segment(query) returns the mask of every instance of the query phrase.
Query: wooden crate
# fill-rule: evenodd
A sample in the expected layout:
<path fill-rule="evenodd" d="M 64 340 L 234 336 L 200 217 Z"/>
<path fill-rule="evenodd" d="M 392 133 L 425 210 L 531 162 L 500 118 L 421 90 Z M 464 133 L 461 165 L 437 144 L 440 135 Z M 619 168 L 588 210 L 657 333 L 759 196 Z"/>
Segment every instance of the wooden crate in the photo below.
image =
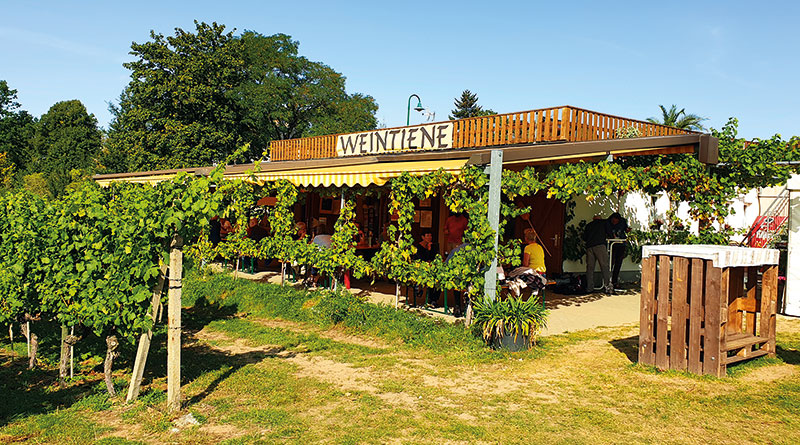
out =
<path fill-rule="evenodd" d="M 777 275 L 778 251 L 773 249 L 755 249 L 721 246 L 643 246 L 640 316 L 639 362 L 655 366 L 662 370 L 673 369 L 718 376 L 726 375 L 727 365 L 743 360 L 766 355 L 774 356 L 777 300 Z"/>

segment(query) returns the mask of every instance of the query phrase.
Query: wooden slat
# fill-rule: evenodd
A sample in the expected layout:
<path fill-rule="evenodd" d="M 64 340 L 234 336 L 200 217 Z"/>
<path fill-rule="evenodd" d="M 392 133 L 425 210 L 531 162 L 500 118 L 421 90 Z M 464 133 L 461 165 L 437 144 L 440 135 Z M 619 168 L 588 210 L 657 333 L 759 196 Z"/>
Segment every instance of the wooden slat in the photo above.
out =
<path fill-rule="evenodd" d="M 702 374 L 701 349 L 701 332 L 704 313 L 703 309 L 704 291 L 704 273 L 705 263 L 702 259 L 694 258 L 691 261 L 689 304 L 689 328 L 688 351 L 688 362 L 687 367 L 688 371 L 697 374 Z"/>
<path fill-rule="evenodd" d="M 729 357 L 726 357 L 725 362 L 726 365 L 732 364 L 740 361 L 752 358 L 763 356 L 769 353 L 765 350 L 757 350 L 750 353 L 746 356 L 742 355 L 738 355 Z"/>
<path fill-rule="evenodd" d="M 669 368 L 668 345 L 668 317 L 670 293 L 670 257 L 666 255 L 660 255 L 658 258 L 658 276 L 657 299 L 657 315 L 656 338 L 656 367 L 660 369 L 665 370 Z"/>
<path fill-rule="evenodd" d="M 722 350 L 725 351 L 729 351 L 766 342 L 770 339 L 767 337 L 755 336 L 745 333 L 736 333 L 734 334 L 730 334 Z"/>
<path fill-rule="evenodd" d="M 758 312 L 758 307 L 756 304 L 758 296 L 757 294 L 758 290 L 757 282 L 758 280 L 758 268 L 754 267 L 747 267 L 747 273 L 746 294 L 747 300 L 752 300 L 754 304 L 753 309 L 742 309 L 747 311 L 745 319 L 746 325 L 746 331 L 755 336 L 758 332 L 756 324 L 756 312 Z"/>
<path fill-rule="evenodd" d="M 778 269 L 777 265 L 767 266 L 762 276 L 761 318 L 760 327 L 760 337 L 765 337 L 769 339 L 766 349 L 770 356 L 774 356 L 776 351 L 776 322 L 777 300 L 777 285 Z"/>
<path fill-rule="evenodd" d="M 721 376 L 721 362 L 723 361 L 721 355 L 721 341 L 720 337 L 722 324 L 720 318 L 720 309 L 722 300 L 721 295 L 722 269 L 713 266 L 708 264 L 706 270 L 705 317 L 705 332 L 703 348 L 703 373 L 716 376 Z"/>
<path fill-rule="evenodd" d="M 639 359 L 639 362 L 650 365 L 655 365 L 654 334 L 655 295 L 656 277 L 656 256 L 651 256 L 642 260 L 640 307 Z"/>
<path fill-rule="evenodd" d="M 730 292 L 728 306 L 728 321 L 726 327 L 727 334 L 742 332 L 743 316 L 742 312 L 738 309 L 739 304 L 735 303 L 742 297 L 744 290 L 744 268 L 740 267 L 730 268 Z"/>
<path fill-rule="evenodd" d="M 687 370 L 687 355 L 688 347 L 686 343 L 687 327 L 687 321 L 689 312 L 689 308 L 687 304 L 688 278 L 689 259 L 681 257 L 675 257 L 673 262 L 671 331 L 670 350 L 670 369 Z"/>

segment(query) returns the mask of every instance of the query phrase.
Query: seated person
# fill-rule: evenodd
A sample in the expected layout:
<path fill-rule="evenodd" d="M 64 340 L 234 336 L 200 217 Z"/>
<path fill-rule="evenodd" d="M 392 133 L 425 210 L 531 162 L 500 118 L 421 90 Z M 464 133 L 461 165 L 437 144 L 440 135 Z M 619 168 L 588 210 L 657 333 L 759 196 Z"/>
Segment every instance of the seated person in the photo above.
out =
<path fill-rule="evenodd" d="M 544 276 L 546 271 L 544 248 L 537 242 L 537 236 L 536 232 L 532 227 L 524 230 L 524 239 L 527 244 L 524 249 L 522 266 L 530 268 Z"/>
<path fill-rule="evenodd" d="M 417 252 L 414 258 L 426 262 L 432 262 L 440 250 L 437 244 L 433 242 L 433 235 L 431 229 L 425 229 L 422 233 L 420 242 L 416 244 Z M 414 303 L 416 304 L 417 299 L 423 295 L 424 290 L 424 286 L 414 286 Z M 429 301 L 438 302 L 439 290 L 429 289 Z"/>

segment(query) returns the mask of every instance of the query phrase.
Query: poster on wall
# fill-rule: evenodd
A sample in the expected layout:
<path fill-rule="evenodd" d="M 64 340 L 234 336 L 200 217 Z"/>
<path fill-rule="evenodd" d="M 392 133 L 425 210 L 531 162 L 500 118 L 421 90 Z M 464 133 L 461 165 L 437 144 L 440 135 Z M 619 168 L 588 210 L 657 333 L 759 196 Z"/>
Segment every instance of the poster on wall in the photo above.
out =
<path fill-rule="evenodd" d="M 422 210 L 424 211 L 420 211 L 420 227 L 423 228 L 431 228 L 432 226 L 432 216 L 433 212 L 430 210 Z"/>
<path fill-rule="evenodd" d="M 415 210 L 414 219 L 414 223 L 420 223 L 421 216 L 421 212 L 419 210 Z"/>
<path fill-rule="evenodd" d="M 419 202 L 419 206 L 422 207 L 427 208 L 431 207 L 431 198 L 427 198 L 425 199 L 421 199 Z"/>

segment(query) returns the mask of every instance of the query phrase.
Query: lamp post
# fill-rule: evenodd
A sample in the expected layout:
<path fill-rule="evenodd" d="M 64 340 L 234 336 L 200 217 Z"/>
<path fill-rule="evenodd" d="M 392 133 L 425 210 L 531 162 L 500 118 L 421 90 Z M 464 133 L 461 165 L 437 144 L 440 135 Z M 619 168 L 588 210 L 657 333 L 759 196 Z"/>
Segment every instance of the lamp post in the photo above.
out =
<path fill-rule="evenodd" d="M 407 126 L 410 125 L 410 119 L 411 101 L 412 97 L 416 97 L 418 101 L 417 107 L 413 107 L 415 111 L 420 111 L 424 110 L 424 107 L 422 106 L 420 97 L 416 94 L 413 94 L 409 96 L 408 100 L 407 121 Z"/>

